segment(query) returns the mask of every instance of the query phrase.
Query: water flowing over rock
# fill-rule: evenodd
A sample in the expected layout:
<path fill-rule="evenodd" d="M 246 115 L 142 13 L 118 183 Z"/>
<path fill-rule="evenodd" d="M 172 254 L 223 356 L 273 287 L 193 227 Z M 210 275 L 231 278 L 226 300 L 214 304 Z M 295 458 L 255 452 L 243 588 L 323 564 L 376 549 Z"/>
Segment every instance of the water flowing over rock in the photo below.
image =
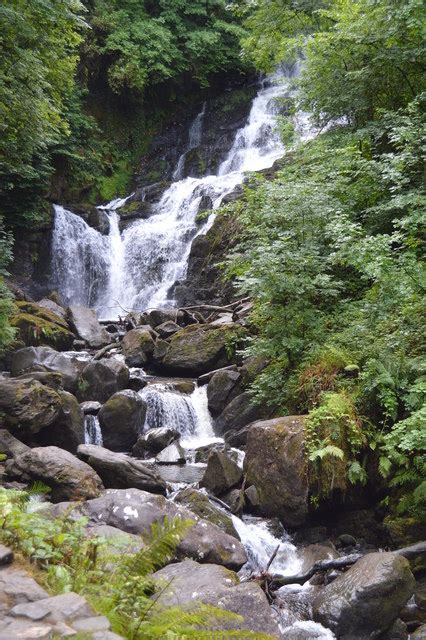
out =
<path fill-rule="evenodd" d="M 84 444 L 91 444 L 99 446 L 103 445 L 102 431 L 101 430 L 98 416 L 89 413 L 84 416 Z"/>

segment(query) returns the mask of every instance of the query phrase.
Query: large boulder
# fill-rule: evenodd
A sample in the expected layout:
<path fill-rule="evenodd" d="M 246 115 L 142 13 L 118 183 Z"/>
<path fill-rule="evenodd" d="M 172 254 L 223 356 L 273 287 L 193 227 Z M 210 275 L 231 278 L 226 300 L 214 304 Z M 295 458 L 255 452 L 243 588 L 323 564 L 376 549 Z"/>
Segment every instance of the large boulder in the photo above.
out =
<path fill-rule="evenodd" d="M 13 436 L 8 430 L 4 429 L 0 429 L 0 453 L 5 454 L 7 457 L 12 458 L 16 457 L 16 456 L 29 450 L 29 447 Z"/>
<path fill-rule="evenodd" d="M 111 336 L 99 322 L 95 310 L 78 305 L 70 305 L 68 309 L 68 317 L 71 325 L 79 337 L 87 343 L 89 347 L 98 348 L 108 344 L 111 342 Z"/>
<path fill-rule="evenodd" d="M 140 462 L 122 453 L 117 453 L 96 445 L 80 445 L 78 448 L 78 456 L 93 468 L 98 474 L 106 488 L 115 488 L 119 489 L 128 488 L 135 488 L 158 494 L 165 494 L 167 485 L 165 481 L 152 469 Z"/>
<path fill-rule="evenodd" d="M 28 347 L 17 351 L 12 354 L 11 361 L 11 375 L 15 377 L 34 372 L 51 372 L 60 373 L 63 377 L 63 383 L 64 389 L 72 393 L 76 391 L 79 376 L 85 365 L 82 361 L 65 355 L 49 347 L 43 346 L 39 347 Z"/>
<path fill-rule="evenodd" d="M 131 390 L 124 390 L 116 393 L 108 399 L 99 412 L 98 416 L 101 428 L 104 446 L 113 451 L 130 451 L 136 442 L 139 435 L 143 428 L 146 412 L 146 404 L 139 394 Z"/>
<path fill-rule="evenodd" d="M 66 310 L 61 306 L 53 300 L 49 298 L 44 298 L 37 302 L 38 306 L 43 308 L 55 314 L 64 320 L 66 320 Z"/>
<path fill-rule="evenodd" d="M 132 453 L 134 456 L 143 458 L 151 456 L 158 453 L 167 447 L 172 443 L 179 438 L 179 431 L 170 427 L 151 428 L 142 435 L 140 435 L 132 449 Z"/>
<path fill-rule="evenodd" d="M 195 524 L 191 527 L 177 548 L 177 558 L 190 557 L 202 563 L 209 563 L 220 564 L 233 569 L 238 569 L 248 560 L 244 548 L 241 543 L 232 536 L 225 533 L 217 526 L 200 518 L 183 506 L 176 504 L 160 495 L 155 495 L 136 489 L 119 490 L 110 489 L 97 499 L 89 500 L 81 504 L 74 511 L 75 518 L 82 515 L 89 518 L 89 522 L 107 524 L 127 532 L 135 534 L 149 535 L 152 522 L 163 522 L 165 517 L 170 519 L 177 518 L 194 521 Z M 51 515 L 59 515 L 69 510 L 71 505 L 65 503 L 49 509 Z"/>
<path fill-rule="evenodd" d="M 223 451 L 213 449 L 208 456 L 207 466 L 204 474 L 200 482 L 200 486 L 205 488 L 215 495 L 219 496 L 240 483 L 243 476 L 243 470 Z"/>
<path fill-rule="evenodd" d="M 171 564 L 156 572 L 153 576 L 160 588 L 160 594 L 155 596 L 158 604 L 166 606 L 180 606 L 191 605 L 194 600 L 238 614 L 242 618 L 218 620 L 214 625 L 215 631 L 223 631 L 217 634 L 213 632 L 211 636 L 228 637 L 222 632 L 228 630 L 244 630 L 262 634 L 267 634 L 272 638 L 281 638 L 279 627 L 273 616 L 273 612 L 264 593 L 259 585 L 254 582 L 239 583 L 237 575 L 221 566 L 200 564 L 190 559 L 177 564 Z"/>
<path fill-rule="evenodd" d="M 82 401 L 86 401 L 90 400 L 95 401 L 104 402 L 115 393 L 126 388 L 129 380 L 129 372 L 128 367 L 119 360 L 115 358 L 103 358 L 99 360 L 89 362 L 83 370 L 79 382 L 78 398 Z"/>
<path fill-rule="evenodd" d="M 265 407 L 255 403 L 249 392 L 243 392 L 237 396 L 227 404 L 221 413 L 214 420 L 214 430 L 217 435 L 221 436 L 226 432 L 232 430 L 239 430 L 248 424 L 257 420 L 267 417 L 267 412 Z"/>
<path fill-rule="evenodd" d="M 208 407 L 212 415 L 216 416 L 220 414 L 228 403 L 241 393 L 241 373 L 238 371 L 234 371 L 226 368 L 216 372 L 209 381 L 207 387 Z"/>
<path fill-rule="evenodd" d="M 121 343 L 126 362 L 130 367 L 141 367 L 147 363 L 149 358 L 154 353 L 155 343 L 149 331 L 143 328 L 135 328 L 126 333 Z"/>
<path fill-rule="evenodd" d="M 202 491 L 197 490 L 191 487 L 186 487 L 177 493 L 174 497 L 174 501 L 179 504 L 185 505 L 189 509 L 198 516 L 218 526 L 222 531 L 239 539 L 230 514 L 212 502 L 206 494 Z"/>
<path fill-rule="evenodd" d="M 188 326 L 175 333 L 171 338 L 164 356 L 155 363 L 163 370 L 169 372 L 197 376 L 208 371 L 231 363 L 234 343 L 243 334 L 243 329 L 238 325 L 231 323 L 220 326 L 212 326 L 208 324 L 201 325 L 197 324 Z"/>
<path fill-rule="evenodd" d="M 371 553 L 363 557 L 346 572 L 320 591 L 313 604 L 314 619 L 331 629 L 340 640 L 372 640 L 379 637 L 392 626 L 402 608 L 414 592 L 415 584 L 408 560 L 394 553 Z"/>
<path fill-rule="evenodd" d="M 58 349 L 65 349 L 70 348 L 75 338 L 67 323 L 63 318 L 47 309 L 40 306 L 34 303 L 25 301 L 16 301 L 17 312 L 10 319 L 11 325 L 17 329 L 17 336 L 25 345 L 29 346 L 48 345 Z"/>
<path fill-rule="evenodd" d="M 6 462 L 6 470 L 10 475 L 19 477 L 23 475 L 27 476 L 32 480 L 37 480 L 41 481 L 51 488 L 51 497 L 54 502 L 66 500 L 81 500 L 94 498 L 98 496 L 103 488 L 100 478 L 90 466 L 67 451 L 54 446 L 33 448 L 16 456 L 13 461 Z"/>
<path fill-rule="evenodd" d="M 259 421 L 253 424 L 248 432 L 244 468 L 247 480 L 247 486 L 254 485 L 257 491 L 260 511 L 265 516 L 277 516 L 285 526 L 299 526 L 305 521 L 308 511 L 308 491 L 307 466 L 304 450 L 304 416 L 288 416 L 265 421 Z"/>
<path fill-rule="evenodd" d="M 45 427 L 51 424 L 59 417 L 61 408 L 61 399 L 59 393 L 35 380 L 23 380 L 0 378 L 0 426 L 7 426 L 19 433 L 26 432 L 36 433 Z"/>
<path fill-rule="evenodd" d="M 70 393 L 63 391 L 58 392 L 61 399 L 61 408 L 59 416 L 54 423 L 44 428 L 37 436 L 37 443 L 43 446 L 55 445 L 72 453 L 76 453 L 78 446 L 84 442 L 84 416 L 80 406 L 76 398 Z"/>

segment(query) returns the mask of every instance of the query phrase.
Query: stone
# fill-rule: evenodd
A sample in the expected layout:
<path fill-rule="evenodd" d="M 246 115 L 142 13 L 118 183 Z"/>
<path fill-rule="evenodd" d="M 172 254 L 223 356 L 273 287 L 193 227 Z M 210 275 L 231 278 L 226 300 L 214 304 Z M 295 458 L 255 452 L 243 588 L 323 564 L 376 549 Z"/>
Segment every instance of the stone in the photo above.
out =
<path fill-rule="evenodd" d="M 157 464 L 163 465 L 174 464 L 186 464 L 186 456 L 184 450 L 178 442 L 173 442 L 164 449 L 157 455 L 155 460 Z"/>
<path fill-rule="evenodd" d="M 313 618 L 331 629 L 340 640 L 361 640 L 377 638 L 392 626 L 402 608 L 414 592 L 415 584 L 408 560 L 394 553 L 370 553 L 363 557 L 339 577 L 320 591 L 313 604 Z"/>
<path fill-rule="evenodd" d="M 146 412 L 146 403 L 137 392 L 128 389 L 116 393 L 110 397 L 102 407 L 98 415 L 102 433 L 104 447 L 113 451 L 130 451 L 137 440 L 143 428 Z"/>
<path fill-rule="evenodd" d="M 255 486 L 251 485 L 244 491 L 244 495 L 248 502 L 251 507 L 255 510 L 260 506 L 260 500 L 258 492 Z"/>
<path fill-rule="evenodd" d="M 174 501 L 179 504 L 183 504 L 198 516 L 218 526 L 222 531 L 239 539 L 237 532 L 233 524 L 232 517 L 221 508 L 212 502 L 204 492 L 195 489 L 190 486 L 178 492 L 174 497 Z"/>
<path fill-rule="evenodd" d="M 202 386 L 208 383 L 215 374 L 219 372 L 228 371 L 238 371 L 238 367 L 236 364 L 232 364 L 232 365 L 211 371 L 207 373 L 200 375 L 197 380 L 199 386 Z"/>
<path fill-rule="evenodd" d="M 258 492 L 260 513 L 265 516 L 278 517 L 285 526 L 297 527 L 303 524 L 308 514 L 308 497 L 309 489 L 307 475 L 307 464 L 304 452 L 304 416 L 288 416 L 254 423 L 248 432 L 244 468 L 247 484 L 255 486 Z"/>
<path fill-rule="evenodd" d="M 102 631 L 106 631 L 110 629 L 110 622 L 106 616 L 94 616 L 91 617 L 75 620 L 72 625 L 73 629 L 81 633 L 92 633 Z"/>
<path fill-rule="evenodd" d="M 102 406 L 100 402 L 94 401 L 85 401 L 87 402 L 82 402 L 80 405 L 81 410 L 82 410 L 84 415 L 97 415 Z"/>
<path fill-rule="evenodd" d="M 300 573 L 304 573 L 309 571 L 313 565 L 317 562 L 334 559 L 339 557 L 339 554 L 334 547 L 331 545 L 321 544 L 311 544 L 298 549 L 298 554 L 302 562 L 301 561 Z"/>
<path fill-rule="evenodd" d="M 13 458 L 16 456 L 29 450 L 29 447 L 13 436 L 8 430 L 4 429 L 0 429 L 0 452 L 4 454 L 9 458 Z"/>
<path fill-rule="evenodd" d="M 242 497 L 240 489 L 232 489 L 221 496 L 221 500 L 226 504 L 227 504 L 231 512 L 235 515 L 240 515 L 242 511 L 244 502 L 243 504 Z"/>
<path fill-rule="evenodd" d="M 152 454 L 158 453 L 179 438 L 179 432 L 171 427 L 160 427 L 151 429 L 139 436 L 132 450 L 132 455 L 143 458 Z M 0 443 L 1 441 L 1 435 L 0 437 Z"/>
<path fill-rule="evenodd" d="M 61 317 L 42 307 L 34 303 L 25 301 L 16 301 L 17 312 L 10 317 L 10 324 L 17 329 L 17 337 L 25 346 L 36 346 L 47 345 L 61 350 L 70 348 L 75 337 L 69 328 L 68 324 Z"/>
<path fill-rule="evenodd" d="M 59 595 L 45 598 L 36 602 L 31 602 L 19 604 L 15 606 L 11 609 L 10 614 L 15 617 L 27 618 L 33 621 L 40 621 L 53 623 L 62 622 L 71 622 L 76 619 L 87 618 L 93 617 L 94 613 L 90 606 L 84 598 L 78 594 L 73 592 L 69 592 Z"/>
<path fill-rule="evenodd" d="M 206 470 L 200 482 L 200 486 L 205 488 L 216 496 L 221 495 L 241 482 L 243 475 L 242 469 L 222 451 L 212 450 L 209 455 Z"/>
<path fill-rule="evenodd" d="M 64 320 L 66 320 L 66 310 L 61 306 L 54 301 L 48 298 L 44 298 L 37 302 L 38 306 L 39 306 L 50 311 Z"/>
<path fill-rule="evenodd" d="M 426 624 L 422 625 L 415 630 L 410 636 L 411 640 L 426 640 Z"/>
<path fill-rule="evenodd" d="M 81 401 L 93 401 L 106 402 L 113 394 L 126 388 L 129 380 L 129 371 L 127 366 L 119 360 L 115 358 L 103 358 L 96 361 L 92 361 L 87 364 L 83 370 L 79 382 L 79 389 L 78 396 Z"/>
<path fill-rule="evenodd" d="M 282 631 L 282 638 L 286 640 L 331 640 L 335 638 L 328 630 L 325 630 L 323 626 L 309 620 L 294 622 L 291 626 L 285 627 Z"/>
<path fill-rule="evenodd" d="M 2 544 L 0 544 L 0 566 L 5 566 L 10 564 L 13 562 L 14 556 L 13 551 L 9 548 Z"/>
<path fill-rule="evenodd" d="M 52 389 L 43 385 L 37 381 L 0 378 L 0 426 L 6 425 L 17 432 L 37 433 L 45 427 L 53 423 L 59 416 L 61 408 L 61 399 L 58 393 Z"/>
<path fill-rule="evenodd" d="M 259 585 L 254 582 L 239 584 L 237 575 L 221 566 L 200 564 L 191 560 L 186 560 L 178 564 L 171 564 L 156 572 L 153 577 L 157 582 L 161 590 L 157 601 L 160 605 L 175 606 L 185 606 L 197 601 L 233 612 L 241 616 L 243 620 L 218 620 L 214 625 L 215 631 L 236 629 L 268 634 L 273 638 L 280 638 L 281 636 L 277 622 L 273 619 L 273 614 L 266 597 Z"/>
<path fill-rule="evenodd" d="M 247 441 L 247 436 L 253 422 L 237 430 L 232 429 L 227 431 L 222 435 L 225 441 L 229 446 L 241 449 L 245 448 Z"/>
<path fill-rule="evenodd" d="M 94 525 L 87 528 L 86 532 L 89 537 L 98 537 L 107 541 L 108 547 L 108 551 L 114 553 L 122 553 L 126 551 L 131 553 L 135 553 L 141 550 L 145 545 L 142 540 L 141 536 L 125 532 L 115 527 L 103 524 L 92 524 Z"/>
<path fill-rule="evenodd" d="M 111 342 L 111 336 L 98 321 L 95 310 L 78 305 L 70 305 L 68 308 L 68 320 L 78 336 L 82 339 L 92 348 L 99 348 L 108 344 Z"/>
<path fill-rule="evenodd" d="M 155 327 L 156 331 L 160 337 L 160 338 L 165 339 L 169 338 L 182 328 L 175 322 L 170 320 L 165 322 Z"/>
<path fill-rule="evenodd" d="M 217 442 L 206 445 L 203 445 L 194 450 L 195 452 L 195 457 L 194 459 L 196 463 L 200 462 L 207 463 L 209 455 L 213 451 L 220 451 L 225 453 L 229 458 L 235 462 L 239 461 L 238 460 L 238 452 L 231 449 L 226 443 Z"/>
<path fill-rule="evenodd" d="M 126 488 L 136 488 L 155 493 L 165 494 L 167 485 L 161 477 L 152 469 L 140 462 L 122 453 L 118 453 L 110 451 L 106 448 L 94 445 L 80 445 L 78 448 L 78 456 L 94 469 L 102 480 L 104 486 L 107 488 L 125 489 Z"/>
<path fill-rule="evenodd" d="M 221 436 L 226 432 L 230 430 L 239 430 L 249 424 L 262 418 L 267 417 L 266 407 L 255 404 L 252 397 L 249 392 L 243 392 L 237 396 L 227 404 L 222 412 L 214 419 L 213 424 L 216 435 Z"/>
<path fill-rule="evenodd" d="M 20 474 L 24 473 L 32 479 L 41 481 L 51 488 L 51 497 L 54 502 L 58 502 L 62 500 L 73 500 L 88 499 L 97 497 L 103 488 L 100 478 L 91 467 L 67 451 L 54 446 L 34 448 L 20 454 L 13 461 L 11 466 L 9 462 L 5 463 L 9 474 Z"/>
<path fill-rule="evenodd" d="M 217 416 L 224 410 L 225 406 L 241 392 L 240 382 L 241 380 L 241 376 L 240 372 L 227 369 L 223 369 L 216 372 L 212 377 L 208 383 L 207 388 L 208 406 L 209 410 L 213 416 Z"/>
<path fill-rule="evenodd" d="M 44 385 L 51 388 L 56 391 L 63 390 L 64 382 L 63 375 L 59 373 L 47 372 L 34 372 L 22 375 L 17 377 L 16 380 L 21 381 L 26 380 L 39 382 Z"/>
<path fill-rule="evenodd" d="M 63 383 L 64 389 L 72 393 L 76 391 L 79 376 L 85 364 L 76 357 L 69 357 L 49 347 L 43 346 L 39 347 L 28 347 L 17 351 L 12 354 L 11 363 L 11 375 L 14 377 L 29 373 L 38 372 L 47 372 L 60 373 L 63 377 Z"/>
<path fill-rule="evenodd" d="M 167 352 L 167 351 L 169 347 L 169 343 L 166 341 L 162 339 L 158 338 L 155 343 L 155 346 L 153 354 L 153 360 L 155 364 L 161 364 L 161 362 Z"/>
<path fill-rule="evenodd" d="M 38 434 L 36 439 L 38 444 L 45 446 L 54 445 L 73 453 L 77 452 L 77 447 L 84 442 L 84 417 L 77 399 L 70 393 L 63 391 L 58 391 L 61 401 L 61 409 L 58 417 L 53 424 L 46 427 Z"/>
<path fill-rule="evenodd" d="M 11 565 L 12 566 L 0 567 L 0 609 L 4 604 L 9 608 L 18 604 L 36 601 L 46 598 L 50 595 L 24 570 Z"/>
<path fill-rule="evenodd" d="M 188 326 L 174 334 L 171 338 L 164 356 L 161 360 L 156 362 L 157 366 L 166 372 L 197 376 L 210 370 L 230 364 L 232 359 L 229 353 L 229 345 L 242 336 L 243 329 L 238 325 L 231 323 L 216 327 L 206 324 L 202 325 L 196 324 Z"/>
<path fill-rule="evenodd" d="M 165 308 L 163 309 L 153 309 L 146 313 L 146 317 L 147 321 L 155 330 L 158 326 L 170 321 L 177 322 L 181 320 L 184 315 L 174 308 Z"/>
<path fill-rule="evenodd" d="M 132 367 L 140 367 L 148 363 L 149 357 L 154 353 L 155 343 L 149 330 L 141 328 L 136 328 L 127 332 L 123 338 L 121 344 L 124 356 L 127 364 Z"/>
<path fill-rule="evenodd" d="M 42 622 L 36 623 L 25 620 L 18 620 L 14 621 L 10 619 L 6 622 L 6 626 L 0 630 L 0 640 L 54 640 L 55 636 L 53 627 L 50 625 Z"/>

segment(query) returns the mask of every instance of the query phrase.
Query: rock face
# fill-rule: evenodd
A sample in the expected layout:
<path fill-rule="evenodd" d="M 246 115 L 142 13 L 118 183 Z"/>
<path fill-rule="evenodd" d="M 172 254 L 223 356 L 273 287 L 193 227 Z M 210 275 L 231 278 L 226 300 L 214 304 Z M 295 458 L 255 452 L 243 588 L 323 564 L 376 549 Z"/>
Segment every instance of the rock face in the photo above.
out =
<path fill-rule="evenodd" d="M 164 588 L 158 599 L 159 604 L 171 606 L 184 606 L 191 603 L 195 600 L 231 611 L 241 616 L 242 620 L 228 620 L 218 621 L 215 625 L 215 630 L 225 630 L 238 629 L 267 634 L 274 638 L 281 638 L 279 627 L 273 617 L 272 612 L 265 595 L 259 585 L 253 582 L 249 583 L 239 584 L 235 573 L 216 565 L 203 565 L 186 559 L 183 563 L 169 565 L 154 574 L 154 578 Z"/>
<path fill-rule="evenodd" d="M 135 443 L 143 427 L 146 413 L 146 404 L 139 394 L 131 390 L 125 390 L 116 393 L 103 405 L 98 415 L 105 447 L 113 451 L 130 451 Z"/>
<path fill-rule="evenodd" d="M 137 457 L 144 457 L 158 453 L 167 447 L 173 442 L 179 438 L 179 432 L 173 428 L 167 427 L 162 427 L 158 428 L 149 429 L 145 434 L 139 436 L 132 450 L 132 454 Z"/>
<path fill-rule="evenodd" d="M 227 369 L 223 369 L 216 372 L 209 381 L 207 386 L 208 406 L 209 410 L 213 416 L 217 416 L 224 410 L 225 406 L 241 392 L 240 381 L 241 383 L 241 376 L 240 372 Z"/>
<path fill-rule="evenodd" d="M 244 548 L 239 541 L 223 532 L 217 526 L 199 518 L 193 513 L 184 507 L 177 505 L 161 496 L 136 489 L 126 490 L 108 490 L 99 498 L 85 502 L 78 506 L 76 510 L 76 515 L 81 514 L 87 516 L 90 522 L 108 524 L 129 533 L 138 534 L 147 534 L 153 522 L 162 522 L 166 516 L 171 519 L 177 517 L 191 520 L 195 522 L 177 548 L 177 554 L 179 558 L 190 557 L 202 563 L 209 563 L 220 564 L 233 569 L 238 569 L 246 562 L 247 558 Z M 70 505 L 67 503 L 55 506 L 49 510 L 54 515 L 58 515 L 69 509 Z"/>
<path fill-rule="evenodd" d="M 414 592 L 415 583 L 408 560 L 393 553 L 371 553 L 363 557 L 345 573 L 321 590 L 313 604 L 314 619 L 329 627 L 340 640 L 373 640 L 389 629 L 398 616 L 399 612 Z"/>
<path fill-rule="evenodd" d="M 166 483 L 156 472 L 139 461 L 132 458 L 122 453 L 116 453 L 102 447 L 94 445 L 80 445 L 78 448 L 78 456 L 94 469 L 101 479 L 106 488 L 114 488 L 118 489 L 133 488 L 141 489 L 152 493 L 165 495 L 166 491 Z"/>
<path fill-rule="evenodd" d="M 254 403 L 252 396 L 247 392 L 243 392 L 237 396 L 226 405 L 222 413 L 214 419 L 214 429 L 216 434 L 220 436 L 231 430 L 239 430 L 250 423 L 263 418 L 267 417 L 265 408 Z"/>
<path fill-rule="evenodd" d="M 0 425 L 10 426 L 17 434 L 21 431 L 35 433 L 54 422 L 59 416 L 61 408 L 61 398 L 57 392 L 37 381 L 30 380 L 0 379 Z"/>
<path fill-rule="evenodd" d="M 216 450 L 212 450 L 209 455 L 206 470 L 200 482 L 200 486 L 205 488 L 213 494 L 218 496 L 224 493 L 236 485 L 242 480 L 243 472 L 233 460 L 229 458 L 224 451 Z"/>
<path fill-rule="evenodd" d="M 103 358 L 99 360 L 89 362 L 83 370 L 79 382 L 79 389 L 78 396 L 81 401 L 93 401 L 106 402 L 110 396 L 119 391 L 126 388 L 129 380 L 129 370 L 123 363 L 114 358 Z"/>
<path fill-rule="evenodd" d="M 130 367 L 141 367 L 147 363 L 150 355 L 154 352 L 155 343 L 149 331 L 142 328 L 136 328 L 126 333 L 121 343 L 126 362 Z"/>
<path fill-rule="evenodd" d="M 232 323 L 216 327 L 208 324 L 202 325 L 191 325 L 175 333 L 171 338 L 164 356 L 156 363 L 161 369 L 173 373 L 181 373 L 196 376 L 216 368 L 230 364 L 231 359 L 228 354 L 232 341 L 238 337 L 243 331 L 240 326 Z"/>
<path fill-rule="evenodd" d="M 253 424 L 248 432 L 244 469 L 247 479 L 247 485 L 255 485 L 258 495 L 260 512 L 266 516 L 277 516 L 285 526 L 298 526 L 304 523 L 308 510 L 308 491 L 307 468 L 304 452 L 304 416 L 289 416 L 265 421 L 260 421 Z"/>
<path fill-rule="evenodd" d="M 96 316 L 96 312 L 92 309 L 77 305 L 71 305 L 68 309 L 68 317 L 71 325 L 80 338 L 86 342 L 90 347 L 97 348 L 101 347 L 111 342 L 111 336 L 100 324 Z"/>
<path fill-rule="evenodd" d="M 98 496 L 103 488 L 100 478 L 91 467 L 68 452 L 55 446 L 32 448 L 15 457 L 14 461 L 6 464 L 7 472 L 16 475 L 24 474 L 35 480 L 40 480 L 51 488 L 51 497 L 53 501 L 90 499 Z"/>
<path fill-rule="evenodd" d="M 43 346 L 39 347 L 28 347 L 17 351 L 12 354 L 11 363 L 11 375 L 15 377 L 32 372 L 52 372 L 62 374 L 64 389 L 72 393 L 76 391 L 79 374 L 84 366 L 84 364 L 76 358 L 70 358 L 55 350 L 49 347 Z"/>
<path fill-rule="evenodd" d="M 55 422 L 42 430 L 37 439 L 38 443 L 44 446 L 55 445 L 72 453 L 76 453 L 78 446 L 84 442 L 84 416 L 79 404 L 75 397 L 70 393 L 63 391 L 58 392 L 61 399 L 61 408 L 59 416 Z"/>

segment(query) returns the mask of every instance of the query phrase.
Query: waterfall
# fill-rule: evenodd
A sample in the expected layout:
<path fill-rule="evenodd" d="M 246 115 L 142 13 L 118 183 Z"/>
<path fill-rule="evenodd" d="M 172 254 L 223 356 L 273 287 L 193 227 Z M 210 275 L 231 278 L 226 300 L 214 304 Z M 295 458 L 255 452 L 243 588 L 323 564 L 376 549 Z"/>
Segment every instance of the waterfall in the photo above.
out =
<path fill-rule="evenodd" d="M 84 428 L 84 440 L 85 444 L 91 444 L 99 446 L 103 445 L 102 435 L 98 418 L 96 415 L 87 414 L 89 415 L 85 415 Z"/>
<path fill-rule="evenodd" d="M 213 213 L 203 225 L 197 224 L 197 214 L 203 196 L 211 199 L 214 210 L 220 206 L 223 197 L 244 180 L 244 172 L 269 168 L 285 151 L 276 129 L 276 119 L 280 109 L 280 98 L 291 96 L 291 73 L 281 70 L 265 80 L 253 101 L 248 121 L 237 133 L 232 147 L 215 175 L 209 175 L 199 178 L 190 177 L 182 178 L 186 158 L 181 156 L 175 170 L 175 182 L 166 190 L 148 218 L 136 220 L 119 233 L 119 210 L 127 199 L 117 199 L 103 207 L 109 216 L 110 228 L 109 235 L 104 237 L 71 212 L 55 206 L 55 224 L 52 248 L 52 273 L 54 286 L 67 302 L 78 302 L 94 306 L 103 319 L 114 319 L 125 309 L 143 309 L 153 307 L 169 306 L 173 304 L 170 292 L 175 282 L 185 277 L 192 240 L 198 234 L 206 232 L 213 220 Z M 206 103 L 189 128 L 187 152 L 200 145 Z M 305 126 L 303 118 L 294 121 Z"/>

